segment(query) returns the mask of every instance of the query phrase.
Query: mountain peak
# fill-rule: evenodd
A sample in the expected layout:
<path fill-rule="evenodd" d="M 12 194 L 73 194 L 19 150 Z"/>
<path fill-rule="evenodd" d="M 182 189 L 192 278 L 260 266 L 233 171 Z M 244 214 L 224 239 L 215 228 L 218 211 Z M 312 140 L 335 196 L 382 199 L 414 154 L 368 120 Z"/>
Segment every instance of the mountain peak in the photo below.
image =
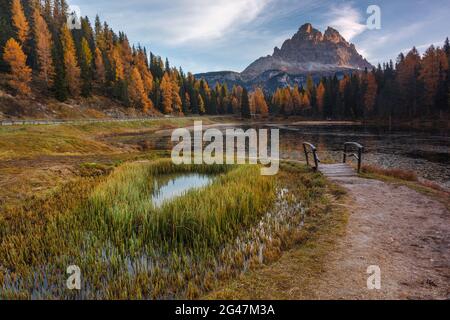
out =
<path fill-rule="evenodd" d="M 347 42 L 337 30 L 331 27 L 328 27 L 324 34 L 324 38 L 326 41 L 330 41 L 334 43 L 340 43 L 338 42 L 346 43 L 348 43 Z"/>
<path fill-rule="evenodd" d="M 231 85 L 238 84 L 251 88 L 257 85 L 272 89 L 276 87 L 303 83 L 309 74 L 315 79 L 319 79 L 325 76 L 341 75 L 364 69 L 373 69 L 372 65 L 358 53 L 354 45 L 349 43 L 335 28 L 328 27 L 324 33 L 314 28 L 311 23 L 306 23 L 299 28 L 292 38 L 286 40 L 280 48 L 275 46 L 273 54 L 258 59 L 251 64 L 241 73 L 220 73 L 204 74 L 200 76 L 207 78 L 209 83 L 213 86 L 216 82 L 227 81 Z"/>
<path fill-rule="evenodd" d="M 313 29 L 312 24 L 308 23 L 307 23 L 303 25 L 299 28 L 299 32 L 302 33 L 311 33 Z"/>
<path fill-rule="evenodd" d="M 253 79 L 267 71 L 272 70 L 276 70 L 292 74 L 302 74 L 316 72 L 329 72 L 347 70 L 363 70 L 366 68 L 371 69 L 372 67 L 357 51 L 355 46 L 346 41 L 344 37 L 335 29 L 331 27 L 327 28 L 323 35 L 320 31 L 314 28 L 311 23 L 306 23 L 300 27 L 298 31 L 292 38 L 285 41 L 280 49 L 276 47 L 272 56 L 263 57 L 257 60 L 248 67 L 242 74 L 245 79 Z"/>

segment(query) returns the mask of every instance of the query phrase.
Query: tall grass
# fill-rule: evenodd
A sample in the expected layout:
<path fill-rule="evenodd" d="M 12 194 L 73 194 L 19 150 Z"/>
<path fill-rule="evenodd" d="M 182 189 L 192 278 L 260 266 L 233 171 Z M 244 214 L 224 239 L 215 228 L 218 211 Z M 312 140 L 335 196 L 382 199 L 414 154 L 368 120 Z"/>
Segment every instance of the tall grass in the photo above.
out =
<path fill-rule="evenodd" d="M 9 208 L 0 215 L 0 299 L 162 299 L 195 298 L 216 286 L 219 281 L 236 276 L 247 270 L 277 259 L 283 251 L 305 238 L 308 234 L 308 219 L 323 211 L 314 208 L 324 200 L 325 182 L 321 176 L 297 165 L 282 165 L 282 172 L 276 177 L 262 177 L 258 166 L 175 166 L 168 160 L 158 160 L 150 162 L 127 163 L 115 169 L 108 177 L 85 178 L 65 186 L 51 197 L 31 200 L 21 208 Z M 151 201 L 156 176 L 189 172 L 215 175 L 213 182 L 205 188 L 193 190 L 156 208 Z M 78 265 L 82 272 L 82 291 L 69 291 L 66 287 L 66 268 L 71 265 Z"/>
<path fill-rule="evenodd" d="M 0 261 L 0 281 L 3 285 L 0 296 L 4 298 L 130 298 L 161 298 L 192 297 L 208 287 L 207 283 L 221 263 L 217 258 L 221 248 L 235 239 L 238 234 L 257 222 L 273 203 L 275 192 L 274 180 L 260 175 L 259 167 L 253 166 L 175 166 L 168 160 L 146 163 L 133 163 L 123 165 L 95 187 L 77 186 L 80 192 L 89 192 L 89 196 L 82 195 L 74 198 L 85 198 L 78 206 L 71 202 L 69 189 L 59 201 L 67 201 L 67 205 L 55 201 L 34 207 L 38 211 L 30 213 L 29 220 L 25 211 L 11 213 L 7 218 L 15 221 L 1 230 Z M 218 175 L 214 183 L 203 189 L 191 191 L 158 209 L 150 202 L 154 176 L 177 172 L 198 172 Z M 65 268 L 73 263 L 81 267 L 86 290 L 79 293 L 66 290 L 64 286 Z M 62 209 L 59 214 L 50 209 Z M 0 226 L 6 222 L 0 220 Z"/>

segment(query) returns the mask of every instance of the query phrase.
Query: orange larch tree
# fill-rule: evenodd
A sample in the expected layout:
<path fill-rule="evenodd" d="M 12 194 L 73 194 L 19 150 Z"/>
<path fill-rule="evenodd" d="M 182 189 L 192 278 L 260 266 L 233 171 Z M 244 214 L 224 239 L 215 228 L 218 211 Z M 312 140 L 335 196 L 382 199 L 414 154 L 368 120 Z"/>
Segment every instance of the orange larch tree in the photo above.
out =
<path fill-rule="evenodd" d="M 12 15 L 12 20 L 13 24 L 16 29 L 17 39 L 23 47 L 24 43 L 25 44 L 29 37 L 30 30 L 28 22 L 24 13 L 24 11 L 20 0 L 13 0 L 12 3 L 11 11 Z"/>
<path fill-rule="evenodd" d="M 78 96 L 80 92 L 80 78 L 81 72 L 77 62 L 75 46 L 71 32 L 67 26 L 63 25 L 61 32 L 61 41 L 63 49 L 64 55 L 64 64 L 66 76 L 69 92 L 74 96 Z"/>
<path fill-rule="evenodd" d="M 166 72 L 164 75 L 160 85 L 161 94 L 162 98 L 162 105 L 163 113 L 166 114 L 171 114 L 173 111 L 172 105 L 172 101 L 173 97 L 171 80 L 169 74 Z"/>
<path fill-rule="evenodd" d="M 6 42 L 3 58 L 10 67 L 10 79 L 8 82 L 11 87 L 21 94 L 29 94 L 31 91 L 29 84 L 32 79 L 32 70 L 26 64 L 27 57 L 24 53 L 21 46 L 15 39 L 12 38 Z"/>
<path fill-rule="evenodd" d="M 53 45 L 52 36 L 49 30 L 46 22 L 39 11 L 38 7 L 36 7 L 33 14 L 34 20 L 34 34 L 36 41 L 36 49 L 38 61 L 39 71 L 39 78 L 46 83 L 47 87 L 51 86 L 53 82 L 54 71 L 52 55 L 52 47 Z"/>
<path fill-rule="evenodd" d="M 324 106 L 325 90 L 325 85 L 324 87 L 322 80 L 318 85 L 316 93 L 316 98 L 317 110 L 319 114 L 322 114 L 324 110 Z"/>
<path fill-rule="evenodd" d="M 105 83 L 105 67 L 102 53 L 98 47 L 95 50 L 95 79 L 97 83 L 101 85 Z"/>
<path fill-rule="evenodd" d="M 142 109 L 144 114 L 153 109 L 153 104 L 147 95 L 141 76 L 137 67 L 134 67 L 131 73 L 130 83 L 128 88 L 129 96 L 130 100 L 133 105 L 138 107 Z"/>

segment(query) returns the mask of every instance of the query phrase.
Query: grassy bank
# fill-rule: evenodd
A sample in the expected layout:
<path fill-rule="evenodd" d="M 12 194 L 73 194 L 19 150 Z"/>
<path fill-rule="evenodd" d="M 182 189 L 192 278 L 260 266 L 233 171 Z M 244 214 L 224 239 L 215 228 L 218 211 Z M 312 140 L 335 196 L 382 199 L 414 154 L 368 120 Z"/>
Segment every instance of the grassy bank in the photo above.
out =
<path fill-rule="evenodd" d="M 8 160 L 20 158 L 28 158 L 42 156 L 57 156 L 86 155 L 93 154 L 97 155 L 117 153 L 125 151 L 103 140 L 104 137 L 126 134 L 150 133 L 158 130 L 165 129 L 175 128 L 192 125 L 196 118 L 173 118 L 171 119 L 163 119 L 143 121 L 100 123 L 70 124 L 57 125 L 0 127 L 0 160 Z M 213 119 L 204 117 L 198 119 L 202 120 L 205 125 L 215 123 Z"/>

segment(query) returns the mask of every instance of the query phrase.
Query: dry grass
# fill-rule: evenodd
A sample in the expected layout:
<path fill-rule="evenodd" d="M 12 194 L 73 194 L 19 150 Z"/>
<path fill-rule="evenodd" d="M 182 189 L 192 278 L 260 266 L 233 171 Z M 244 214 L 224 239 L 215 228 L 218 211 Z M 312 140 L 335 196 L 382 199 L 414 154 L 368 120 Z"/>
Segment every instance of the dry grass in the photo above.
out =
<path fill-rule="evenodd" d="M 407 181 L 412 181 L 416 182 L 418 181 L 418 177 L 416 173 L 412 171 L 405 170 L 399 169 L 386 169 L 378 167 L 371 165 L 364 165 L 362 169 L 362 172 L 366 174 L 373 174 L 392 177 L 395 178 Z"/>
<path fill-rule="evenodd" d="M 42 156 L 62 156 L 85 155 L 101 155 L 122 153 L 128 151 L 104 141 L 102 137 L 126 134 L 150 133 L 158 130 L 192 125 L 194 119 L 175 118 L 155 121 L 150 120 L 146 121 L 121 122 L 60 125 L 0 127 L 0 160 L 8 160 L 22 158 L 28 158 Z M 201 118 L 205 124 L 210 124 L 214 122 L 207 118 Z"/>
<path fill-rule="evenodd" d="M 285 252 L 277 262 L 259 268 L 234 280 L 227 282 L 222 282 L 221 288 L 205 296 L 206 299 L 244 300 L 297 300 L 310 299 L 315 284 L 314 280 L 319 278 L 324 270 L 324 265 L 327 256 L 335 247 L 337 240 L 344 235 L 348 219 L 346 192 L 339 186 L 326 182 L 320 194 L 311 206 L 303 229 L 295 242 L 288 247 L 289 251 Z"/>
<path fill-rule="evenodd" d="M 423 194 L 433 198 L 441 202 L 450 210 L 450 192 L 435 183 L 428 181 L 420 181 L 415 173 L 401 170 L 388 170 L 382 169 L 372 166 L 365 166 L 361 177 L 369 179 L 375 179 L 390 183 L 398 184 L 406 186 Z"/>

